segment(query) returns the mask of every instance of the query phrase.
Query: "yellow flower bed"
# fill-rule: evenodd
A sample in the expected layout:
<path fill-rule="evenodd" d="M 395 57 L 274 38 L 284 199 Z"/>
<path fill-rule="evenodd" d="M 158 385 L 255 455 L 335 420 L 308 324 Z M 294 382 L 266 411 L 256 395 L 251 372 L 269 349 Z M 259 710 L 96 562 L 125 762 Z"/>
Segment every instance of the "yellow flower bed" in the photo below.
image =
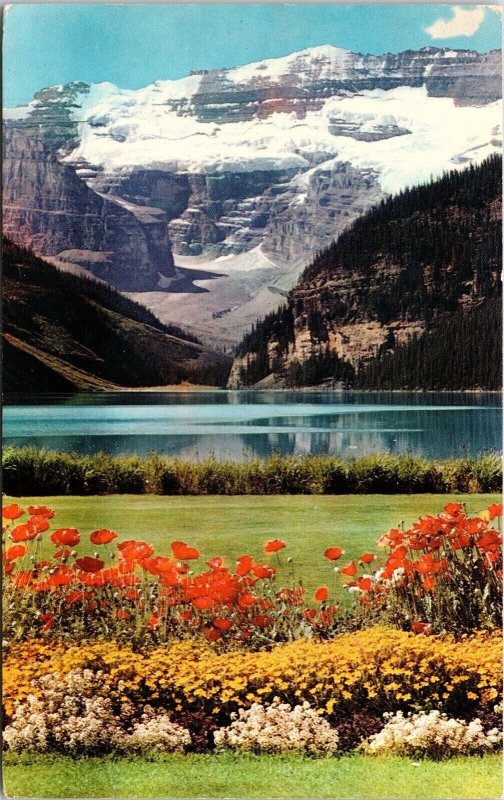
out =
<path fill-rule="evenodd" d="M 4 660 L 4 703 L 7 713 L 32 690 L 31 681 L 43 674 L 54 672 L 66 673 L 77 666 L 102 669 L 110 696 L 160 701 L 166 706 L 178 708 L 203 708 L 209 712 L 246 706 L 256 701 L 269 702 L 276 696 L 289 702 L 307 700 L 323 714 L 339 708 L 372 706 L 384 711 L 400 706 L 429 703 L 441 709 L 455 703 L 473 701 L 496 704 L 501 686 L 501 638 L 499 634 L 482 632 L 459 639 L 418 635 L 381 627 L 368 630 L 343 634 L 328 642 L 303 640 L 260 652 L 237 651 L 220 653 L 208 646 L 185 641 L 140 654 L 112 642 L 66 647 L 59 643 L 30 642 L 10 647 Z"/>

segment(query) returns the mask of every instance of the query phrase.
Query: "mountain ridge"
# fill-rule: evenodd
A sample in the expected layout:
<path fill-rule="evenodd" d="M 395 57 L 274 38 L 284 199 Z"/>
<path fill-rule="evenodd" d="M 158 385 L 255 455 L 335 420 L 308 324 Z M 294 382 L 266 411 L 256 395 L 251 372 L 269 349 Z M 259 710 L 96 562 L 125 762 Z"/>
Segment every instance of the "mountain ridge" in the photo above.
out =
<path fill-rule="evenodd" d="M 195 326 L 212 341 L 237 342 L 255 318 L 277 307 L 280 296 L 292 288 L 307 261 L 381 198 L 448 170 L 478 163 L 501 147 L 501 53 L 433 48 L 372 57 L 326 46 L 228 69 L 202 71 L 176 81 L 159 81 L 134 91 L 105 83 L 91 86 L 78 81 L 40 90 L 30 105 L 6 112 L 4 144 L 4 229 L 15 241 L 59 262 L 84 269 L 137 296 L 164 320 Z M 170 286 L 182 259 L 193 259 L 196 266 L 222 275 L 199 283 L 200 296 L 174 294 Z M 247 256 L 247 270 L 242 269 L 243 256 Z"/>
<path fill-rule="evenodd" d="M 296 287 L 289 293 L 287 306 L 266 318 L 239 344 L 229 383 L 231 387 L 250 384 L 287 385 L 303 380 L 302 366 L 309 363 L 319 382 L 330 379 L 353 383 L 356 372 L 370 362 L 404 347 L 413 339 L 419 340 L 436 327 L 449 326 L 457 311 L 468 312 L 501 294 L 500 275 L 502 252 L 502 160 L 495 155 L 479 166 L 460 172 L 452 172 L 425 186 L 407 190 L 371 209 L 308 265 Z M 471 344 L 466 332 L 466 346 L 470 352 Z"/>

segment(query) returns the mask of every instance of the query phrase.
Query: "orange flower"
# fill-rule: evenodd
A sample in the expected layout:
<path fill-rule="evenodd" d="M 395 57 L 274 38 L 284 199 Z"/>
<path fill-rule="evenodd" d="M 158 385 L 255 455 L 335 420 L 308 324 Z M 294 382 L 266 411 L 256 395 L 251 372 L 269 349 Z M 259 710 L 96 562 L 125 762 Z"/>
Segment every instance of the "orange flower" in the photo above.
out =
<path fill-rule="evenodd" d="M 146 558 L 152 555 L 154 551 L 153 545 L 144 541 L 126 540 L 116 546 L 119 551 L 122 559 L 126 561 L 134 561 L 135 559 Z"/>
<path fill-rule="evenodd" d="M 49 529 L 50 525 L 48 519 L 44 516 L 31 516 L 26 522 L 38 531 L 36 532 L 43 532 Z"/>
<path fill-rule="evenodd" d="M 65 596 L 65 602 L 70 605 L 77 602 L 81 602 L 85 597 L 84 592 L 75 590 L 68 592 Z"/>
<path fill-rule="evenodd" d="M 435 586 L 435 580 L 433 576 L 431 575 L 427 575 L 422 581 L 422 585 L 425 590 L 428 591 L 432 590 Z"/>
<path fill-rule="evenodd" d="M 324 552 L 324 556 L 330 560 L 334 561 L 339 559 L 345 552 L 340 548 L 335 546 L 327 548 Z"/>
<path fill-rule="evenodd" d="M 498 504 L 493 504 L 488 507 L 489 517 L 490 521 L 497 517 L 501 517 L 503 510 L 503 503 L 496 503 Z"/>
<path fill-rule="evenodd" d="M 115 615 L 117 620 L 123 620 L 125 621 L 130 619 L 131 615 L 129 611 L 125 609 L 120 609 L 116 611 L 116 615 Z"/>
<path fill-rule="evenodd" d="M 326 601 L 328 598 L 329 593 L 327 587 L 323 586 L 317 589 L 314 594 L 314 597 L 316 601 L 321 603 Z"/>
<path fill-rule="evenodd" d="M 2 510 L 2 517 L 11 520 L 15 520 L 21 516 L 26 512 L 16 503 L 4 507 Z"/>
<path fill-rule="evenodd" d="M 221 637 L 221 632 L 212 626 L 213 627 L 207 627 L 203 628 L 203 634 L 208 641 L 218 641 Z"/>
<path fill-rule="evenodd" d="M 41 516 L 51 520 L 54 516 L 54 511 L 50 509 L 46 506 L 29 506 L 28 511 L 31 516 Z"/>
<path fill-rule="evenodd" d="M 10 532 L 11 539 L 15 542 L 26 541 L 31 540 L 36 538 L 39 532 L 36 528 L 27 523 L 15 526 Z"/>
<path fill-rule="evenodd" d="M 346 575 L 352 577 L 356 575 L 357 569 L 356 565 L 354 561 L 351 561 L 350 563 L 341 569 L 341 573 L 342 575 Z"/>
<path fill-rule="evenodd" d="M 71 547 L 72 547 L 78 544 L 80 540 L 80 534 L 77 529 L 69 528 L 62 528 L 56 530 L 51 534 L 50 538 L 54 545 L 59 546 L 65 545 Z"/>
<path fill-rule="evenodd" d="M 55 624 L 54 616 L 53 612 L 49 611 L 40 615 L 38 618 L 42 625 L 43 630 L 49 630 L 53 628 Z"/>
<path fill-rule="evenodd" d="M 183 561 L 197 559 L 200 557 L 199 551 L 195 548 L 189 546 L 185 543 L 181 541 L 176 541 L 171 543 L 171 546 L 174 558 Z"/>
<path fill-rule="evenodd" d="M 251 621 L 253 625 L 260 628 L 264 628 L 271 624 L 273 621 L 271 617 L 263 614 L 259 614 L 252 617 Z"/>
<path fill-rule="evenodd" d="M 454 502 L 452 502 L 445 505 L 444 510 L 449 516 L 457 516 L 463 512 L 463 504 Z"/>
<path fill-rule="evenodd" d="M 261 564 L 257 564 L 252 566 L 251 570 L 254 576 L 258 578 L 270 578 L 275 574 L 276 570 L 274 567 L 267 567 Z"/>
<path fill-rule="evenodd" d="M 370 578 L 368 577 L 360 577 L 357 581 L 357 586 L 363 591 L 368 591 L 370 590 L 372 586 L 372 582 Z"/>
<path fill-rule="evenodd" d="M 286 547 L 286 545 L 284 541 L 280 539 L 275 539 L 267 542 L 264 547 L 264 553 L 275 553 Z"/>
<path fill-rule="evenodd" d="M 20 570 L 13 578 L 13 583 L 16 588 L 20 589 L 28 587 L 33 577 L 33 571 L 27 571 Z"/>
<path fill-rule="evenodd" d="M 78 568 L 87 573 L 96 573 L 100 571 L 103 567 L 104 563 L 101 559 L 95 558 L 88 556 L 82 558 L 76 559 L 76 564 Z"/>
<path fill-rule="evenodd" d="M 249 573 L 251 569 L 253 564 L 253 560 L 251 556 L 247 555 L 243 555 L 237 559 L 237 566 L 235 572 L 236 575 L 243 577 Z"/>
<path fill-rule="evenodd" d="M 57 559 L 67 558 L 69 557 L 71 553 L 70 549 L 66 548 L 61 548 L 54 553 L 53 557 Z"/>
<path fill-rule="evenodd" d="M 99 529 L 101 530 L 93 531 L 90 535 L 90 541 L 94 544 L 98 545 L 101 544 L 107 544 L 117 538 L 118 534 L 110 530 L 106 529 Z"/>
<path fill-rule="evenodd" d="M 153 614 L 146 623 L 151 627 L 157 627 L 159 624 L 159 617 L 155 614 Z"/>
<path fill-rule="evenodd" d="M 201 596 L 193 599 L 192 602 L 197 609 L 201 611 L 208 609 L 213 606 L 213 601 L 210 597 L 206 596 Z"/>
<path fill-rule="evenodd" d="M 20 544 L 12 545 L 12 546 L 8 548 L 5 554 L 7 561 L 13 561 L 24 556 L 27 552 L 27 546 Z"/>
<path fill-rule="evenodd" d="M 369 565 L 375 559 L 375 555 L 371 553 L 366 552 L 359 557 L 358 562 L 364 564 Z"/>
<path fill-rule="evenodd" d="M 249 593 L 244 593 L 239 597 L 238 602 L 239 606 L 246 608 L 250 607 L 254 605 L 257 599 L 255 596 Z"/>
<path fill-rule="evenodd" d="M 218 556 L 212 558 L 207 562 L 206 563 L 212 570 L 216 570 L 220 569 L 224 567 L 224 561 L 222 557 Z"/>
<path fill-rule="evenodd" d="M 213 621 L 213 625 L 219 630 L 224 632 L 228 630 L 233 627 L 233 622 L 225 618 L 218 618 Z"/>

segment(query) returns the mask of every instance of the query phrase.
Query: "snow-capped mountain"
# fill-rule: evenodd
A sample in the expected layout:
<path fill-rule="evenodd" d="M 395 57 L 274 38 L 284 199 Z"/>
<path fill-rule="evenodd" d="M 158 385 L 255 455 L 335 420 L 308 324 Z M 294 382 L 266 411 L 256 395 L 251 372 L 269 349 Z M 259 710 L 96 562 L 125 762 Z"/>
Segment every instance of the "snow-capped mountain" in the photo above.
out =
<path fill-rule="evenodd" d="M 195 74 L 181 80 L 157 82 L 140 90 L 122 89 L 108 83 L 93 85 L 75 83 L 42 90 L 28 106 L 6 111 L 4 224 L 10 236 L 61 262 L 79 265 L 127 290 L 149 292 L 141 297 L 163 318 L 193 325 L 198 332 L 234 341 L 255 318 L 276 305 L 311 256 L 335 238 L 352 221 L 383 196 L 442 174 L 447 169 L 478 163 L 501 147 L 500 52 L 482 53 L 431 48 L 394 55 L 364 56 L 327 45 L 244 66 Z M 79 217 L 79 208 L 86 208 L 86 221 Z"/>

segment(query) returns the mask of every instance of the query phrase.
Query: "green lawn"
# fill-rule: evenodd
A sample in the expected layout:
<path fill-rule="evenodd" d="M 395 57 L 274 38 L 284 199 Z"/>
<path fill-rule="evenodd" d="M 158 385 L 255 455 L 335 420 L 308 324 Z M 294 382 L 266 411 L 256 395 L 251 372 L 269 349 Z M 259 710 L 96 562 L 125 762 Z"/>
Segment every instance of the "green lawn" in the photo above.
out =
<path fill-rule="evenodd" d="M 173 756 L 153 761 L 140 758 L 114 760 L 110 758 L 73 759 L 60 757 L 42 757 L 14 765 L 4 765 L 4 790 L 7 797 L 68 798 L 176 798 L 195 797 L 302 798 L 306 797 L 375 799 L 398 798 L 451 798 L 501 798 L 501 757 L 495 756 L 458 758 L 443 762 L 417 762 L 401 758 L 377 758 L 362 756 L 319 759 L 311 759 L 300 756 L 250 756 L 225 754 Z"/>
<path fill-rule="evenodd" d="M 246 553 L 261 558 L 263 545 L 270 538 L 283 538 L 289 547 L 280 553 L 281 564 L 279 580 L 287 580 L 293 573 L 303 577 L 304 584 L 309 592 L 322 583 L 332 585 L 335 579 L 331 564 L 323 557 L 324 548 L 336 544 L 346 550 L 340 565 L 372 548 L 380 535 L 403 520 L 407 526 L 421 515 L 438 512 L 450 501 L 466 502 L 468 513 L 476 514 L 500 498 L 496 495 L 378 495 L 306 496 L 217 496 L 183 497 L 144 495 L 116 495 L 84 497 L 70 496 L 14 499 L 24 507 L 31 503 L 42 503 L 56 510 L 55 527 L 77 527 L 83 535 L 83 544 L 78 550 L 90 553 L 95 549 L 84 535 L 97 528 L 112 528 L 118 532 L 121 539 L 137 538 L 151 541 L 159 554 L 169 553 L 169 542 L 180 539 L 200 549 L 203 558 L 199 565 L 214 555 L 223 555 L 232 560 Z M 49 555 L 53 549 L 45 534 L 42 554 Z M 276 556 L 269 556 L 270 563 L 278 565 Z M 287 556 L 293 557 L 293 565 L 287 565 Z M 105 554 L 109 552 L 109 547 L 97 548 Z"/>

